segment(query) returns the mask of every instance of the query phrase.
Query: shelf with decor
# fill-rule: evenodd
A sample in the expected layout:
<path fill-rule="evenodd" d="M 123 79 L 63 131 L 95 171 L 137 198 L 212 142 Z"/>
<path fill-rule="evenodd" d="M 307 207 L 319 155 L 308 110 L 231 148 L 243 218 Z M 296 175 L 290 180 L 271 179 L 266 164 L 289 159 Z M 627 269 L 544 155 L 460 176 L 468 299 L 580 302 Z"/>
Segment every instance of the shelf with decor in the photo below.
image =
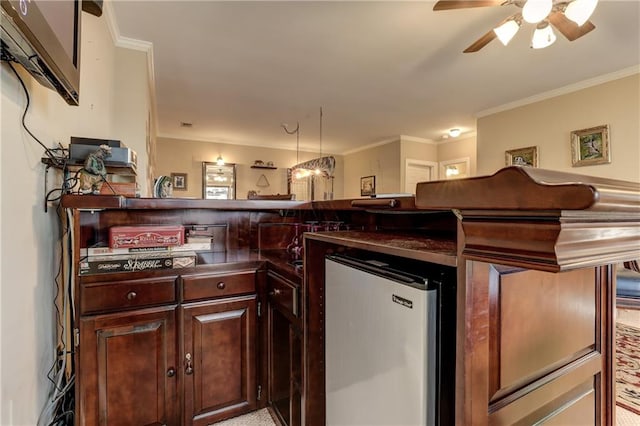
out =
<path fill-rule="evenodd" d="M 254 165 L 256 164 L 249 166 L 254 169 L 267 169 L 274 170 L 278 168 L 276 166 L 258 165 Z"/>

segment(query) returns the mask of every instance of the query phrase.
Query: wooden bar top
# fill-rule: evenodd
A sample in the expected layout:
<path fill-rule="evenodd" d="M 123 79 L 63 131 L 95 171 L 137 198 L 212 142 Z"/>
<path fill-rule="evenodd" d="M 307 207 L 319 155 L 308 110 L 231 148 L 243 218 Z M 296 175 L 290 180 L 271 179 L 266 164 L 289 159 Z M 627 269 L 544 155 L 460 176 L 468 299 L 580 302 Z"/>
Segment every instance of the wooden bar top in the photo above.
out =
<path fill-rule="evenodd" d="M 457 266 L 456 245 L 455 241 L 447 239 L 441 239 L 406 233 L 370 232 L 358 231 L 338 231 L 336 232 L 304 233 L 305 239 L 311 239 L 335 244 L 348 247 L 360 249 L 397 256 L 449 266 Z"/>
<path fill-rule="evenodd" d="M 640 183 L 594 177 L 529 167 L 511 166 L 500 170 L 493 175 L 454 180 L 423 182 L 417 184 L 415 207 L 423 209 L 494 210 L 521 210 L 525 211 L 556 210 L 579 210 L 640 213 Z"/>

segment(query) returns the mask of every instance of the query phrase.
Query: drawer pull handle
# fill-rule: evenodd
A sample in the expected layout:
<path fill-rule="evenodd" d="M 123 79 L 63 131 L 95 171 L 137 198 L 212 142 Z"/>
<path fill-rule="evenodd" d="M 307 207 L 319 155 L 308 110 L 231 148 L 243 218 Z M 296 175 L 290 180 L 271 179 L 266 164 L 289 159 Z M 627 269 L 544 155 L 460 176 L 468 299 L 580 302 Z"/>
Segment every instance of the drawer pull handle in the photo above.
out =
<path fill-rule="evenodd" d="M 133 291 L 132 291 L 128 293 L 126 297 L 130 301 L 134 300 L 137 296 L 137 293 Z"/>
<path fill-rule="evenodd" d="M 189 375 L 193 374 L 192 355 L 189 353 L 188 352 L 185 356 L 186 367 L 185 368 L 185 374 Z"/>
<path fill-rule="evenodd" d="M 221 290 L 225 289 L 226 286 L 224 282 L 220 281 L 222 282 L 218 282 L 217 287 L 217 288 Z"/>
<path fill-rule="evenodd" d="M 176 373 L 176 370 L 174 368 L 170 368 L 167 372 L 167 377 L 174 377 Z"/>
<path fill-rule="evenodd" d="M 268 293 L 272 296 L 276 296 L 280 294 L 281 294 L 281 290 L 279 289 L 274 289 Z"/>

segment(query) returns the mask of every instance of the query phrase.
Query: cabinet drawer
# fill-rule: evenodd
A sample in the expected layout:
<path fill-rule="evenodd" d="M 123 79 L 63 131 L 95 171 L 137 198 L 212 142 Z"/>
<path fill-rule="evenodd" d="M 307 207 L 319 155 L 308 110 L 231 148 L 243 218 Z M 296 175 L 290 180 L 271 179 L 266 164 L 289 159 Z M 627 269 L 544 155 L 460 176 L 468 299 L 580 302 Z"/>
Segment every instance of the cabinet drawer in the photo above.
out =
<path fill-rule="evenodd" d="M 182 277 L 183 300 L 187 301 L 236 295 L 253 293 L 256 291 L 255 276 L 255 270 L 244 271 L 235 273 L 200 274 Z"/>
<path fill-rule="evenodd" d="M 146 306 L 173 303 L 176 299 L 176 276 L 173 277 L 133 280 L 113 281 L 81 284 L 81 314 Z"/>
<path fill-rule="evenodd" d="M 299 314 L 298 287 L 292 282 L 270 271 L 268 272 L 268 296 L 270 302 L 283 308 L 292 316 L 297 317 Z"/>

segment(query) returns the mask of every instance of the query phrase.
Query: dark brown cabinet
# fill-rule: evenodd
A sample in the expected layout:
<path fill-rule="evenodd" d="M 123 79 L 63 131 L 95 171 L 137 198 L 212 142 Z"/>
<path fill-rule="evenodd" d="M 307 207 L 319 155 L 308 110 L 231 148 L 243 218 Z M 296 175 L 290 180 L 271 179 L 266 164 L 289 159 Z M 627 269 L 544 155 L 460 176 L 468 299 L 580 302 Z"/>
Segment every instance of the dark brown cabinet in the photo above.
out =
<path fill-rule="evenodd" d="M 85 276 L 80 279 L 79 314 L 79 344 L 77 348 L 78 376 L 79 425 L 205 425 L 257 409 L 257 301 L 255 268 L 236 270 L 190 272 L 182 276 L 159 273 L 128 273 Z"/>
<path fill-rule="evenodd" d="M 268 338 L 268 365 L 269 403 L 281 422 L 286 425 L 292 426 L 301 424 L 302 354 L 302 330 L 299 317 L 299 293 L 297 285 L 274 272 L 270 271 L 267 276 L 268 312 L 267 316 Z"/>
<path fill-rule="evenodd" d="M 184 424 L 205 425 L 252 410 L 256 408 L 256 295 L 250 295 L 188 304 L 181 307 L 182 315 L 182 339 L 181 352 L 183 356 L 181 367 L 184 375 Z"/>
<path fill-rule="evenodd" d="M 79 371 L 78 383 L 81 389 L 78 405 L 80 415 L 78 424 L 87 425 L 173 425 L 178 424 L 176 338 L 176 305 L 84 317 L 80 320 Z"/>

